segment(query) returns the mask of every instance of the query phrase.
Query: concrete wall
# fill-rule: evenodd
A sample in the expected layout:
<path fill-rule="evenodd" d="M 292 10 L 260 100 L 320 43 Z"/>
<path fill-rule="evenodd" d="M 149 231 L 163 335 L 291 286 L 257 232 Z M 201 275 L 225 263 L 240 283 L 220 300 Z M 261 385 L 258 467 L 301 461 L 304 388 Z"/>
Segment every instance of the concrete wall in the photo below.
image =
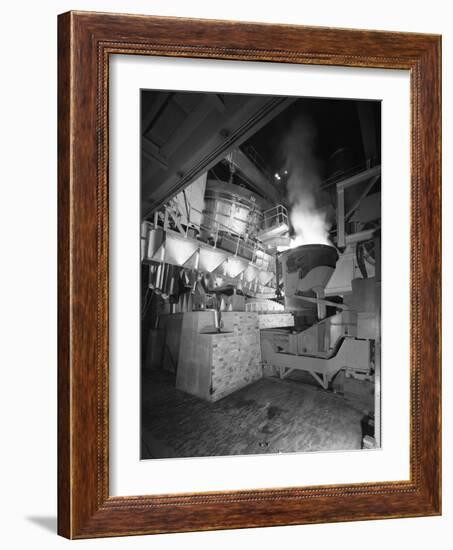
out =
<path fill-rule="evenodd" d="M 224 334 L 213 335 L 212 362 L 211 370 L 212 378 L 211 399 L 215 401 L 257 380 L 263 376 L 262 367 L 258 313 L 226 312 L 222 314 L 224 330 L 232 332 Z"/>
<path fill-rule="evenodd" d="M 176 388 L 205 399 L 210 399 L 211 375 L 210 371 L 212 346 L 210 338 L 214 325 L 214 311 L 200 311 L 198 312 L 189 312 L 181 314 L 182 318 L 178 365 L 177 367 Z"/>
<path fill-rule="evenodd" d="M 176 388 L 210 401 L 215 401 L 245 386 L 262 377 L 262 370 L 258 313 L 232 312 L 222 312 L 223 329 L 220 333 L 214 330 L 202 329 L 206 322 L 204 318 L 208 312 L 193 312 L 184 314 L 180 344 Z"/>

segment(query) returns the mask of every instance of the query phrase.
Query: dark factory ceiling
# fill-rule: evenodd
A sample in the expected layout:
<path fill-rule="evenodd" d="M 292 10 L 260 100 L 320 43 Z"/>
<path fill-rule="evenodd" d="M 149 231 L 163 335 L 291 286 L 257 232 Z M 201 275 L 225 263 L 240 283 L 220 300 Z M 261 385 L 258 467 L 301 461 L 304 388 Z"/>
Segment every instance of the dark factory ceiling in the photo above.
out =
<path fill-rule="evenodd" d="M 369 158 L 379 163 L 380 137 L 380 102 L 253 95 L 177 92 L 161 92 L 142 90 L 142 216 L 146 217 L 157 207 L 208 169 L 217 179 L 229 179 L 234 163 L 234 176 L 242 184 L 274 202 L 284 202 L 287 173 L 296 168 L 309 166 L 319 180 L 324 181 L 364 165 Z"/>
<path fill-rule="evenodd" d="M 379 130 L 380 102 L 374 102 L 338 99 L 299 98 L 241 146 L 244 151 L 255 149 L 263 160 L 264 158 L 271 174 L 282 172 L 287 160 L 288 148 L 305 148 L 309 150 L 305 153 L 312 155 L 324 180 L 336 169 L 335 160 L 335 153 L 340 150 L 344 151 L 343 157 L 345 170 L 364 163 L 367 158 L 377 157 L 380 139 Z M 366 116 L 374 119 L 373 130 L 366 129 L 374 135 L 363 136 L 362 131 L 361 120 Z"/>
<path fill-rule="evenodd" d="M 142 143 L 141 166 L 141 192 L 142 216 L 146 217 L 153 210 L 211 168 L 293 102 L 294 98 L 229 94 L 201 93 L 191 94 L 188 101 L 186 92 L 156 92 L 142 91 Z"/>

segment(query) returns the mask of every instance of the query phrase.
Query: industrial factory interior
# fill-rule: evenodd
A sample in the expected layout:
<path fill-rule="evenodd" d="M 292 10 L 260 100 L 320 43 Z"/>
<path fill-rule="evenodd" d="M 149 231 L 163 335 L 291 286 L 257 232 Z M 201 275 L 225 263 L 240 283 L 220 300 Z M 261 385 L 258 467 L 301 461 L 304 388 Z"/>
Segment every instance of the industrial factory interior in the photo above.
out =
<path fill-rule="evenodd" d="M 141 459 L 148 459 L 361 450 L 379 449 L 381 444 L 381 363 L 381 101 L 172 91 L 141 90 Z"/>

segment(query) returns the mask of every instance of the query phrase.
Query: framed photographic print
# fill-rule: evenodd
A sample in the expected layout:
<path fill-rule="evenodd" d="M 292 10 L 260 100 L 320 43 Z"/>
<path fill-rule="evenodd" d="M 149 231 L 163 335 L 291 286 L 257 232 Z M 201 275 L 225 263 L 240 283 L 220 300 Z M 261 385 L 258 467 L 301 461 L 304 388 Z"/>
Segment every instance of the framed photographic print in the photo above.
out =
<path fill-rule="evenodd" d="M 432 35 L 77 12 L 59 16 L 59 522 L 60 535 L 78 538 L 435 515 L 441 514 L 440 239 L 440 107 L 440 37 Z"/>

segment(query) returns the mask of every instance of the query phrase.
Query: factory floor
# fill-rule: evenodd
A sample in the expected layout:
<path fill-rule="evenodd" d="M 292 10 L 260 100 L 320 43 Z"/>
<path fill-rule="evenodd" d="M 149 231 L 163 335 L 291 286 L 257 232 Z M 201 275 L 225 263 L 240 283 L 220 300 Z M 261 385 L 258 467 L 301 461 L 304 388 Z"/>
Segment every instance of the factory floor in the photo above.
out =
<path fill-rule="evenodd" d="M 262 379 L 214 403 L 210 403 L 175 389 L 175 376 L 165 371 L 145 371 L 142 377 L 142 458 L 196 457 L 291 452 L 349 450 L 361 448 L 364 413 L 339 395 L 324 390 L 313 384 L 300 373 L 293 377 L 282 380 L 272 377 Z"/>

